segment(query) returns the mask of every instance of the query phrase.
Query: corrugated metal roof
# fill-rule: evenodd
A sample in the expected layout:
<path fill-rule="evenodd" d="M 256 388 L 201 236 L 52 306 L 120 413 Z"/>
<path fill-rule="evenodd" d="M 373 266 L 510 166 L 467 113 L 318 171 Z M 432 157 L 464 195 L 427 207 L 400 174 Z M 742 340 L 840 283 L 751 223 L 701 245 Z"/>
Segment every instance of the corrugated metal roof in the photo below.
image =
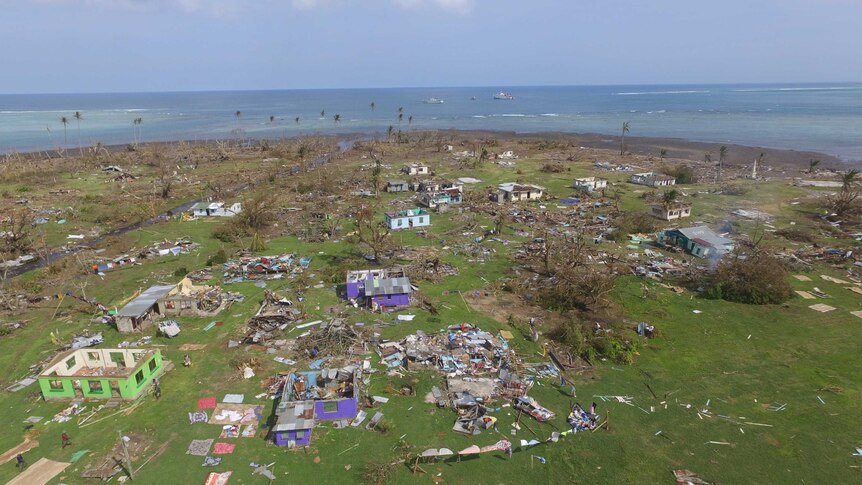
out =
<path fill-rule="evenodd" d="M 409 278 L 405 277 L 399 277 L 397 278 L 391 278 L 373 279 L 371 285 L 366 285 L 365 294 L 367 296 L 389 295 L 396 294 L 406 294 L 412 291 Z"/>
<path fill-rule="evenodd" d="M 117 316 L 124 317 L 138 317 L 144 314 L 155 304 L 157 300 L 165 296 L 169 292 L 175 288 L 175 285 L 163 285 L 150 287 L 140 295 L 118 311 Z"/>

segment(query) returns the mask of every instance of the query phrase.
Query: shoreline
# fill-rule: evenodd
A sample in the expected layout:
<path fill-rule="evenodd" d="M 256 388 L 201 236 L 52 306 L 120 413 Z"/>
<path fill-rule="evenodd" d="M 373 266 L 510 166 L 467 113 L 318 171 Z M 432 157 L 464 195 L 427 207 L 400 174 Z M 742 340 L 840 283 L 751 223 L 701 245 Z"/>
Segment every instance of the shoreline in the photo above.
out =
<path fill-rule="evenodd" d="M 822 152 L 729 143 L 714 143 L 669 137 L 626 136 L 627 154 L 658 157 L 662 149 L 667 150 L 666 158 L 702 161 L 705 153 L 711 152 L 713 159 L 717 160 L 719 146 L 725 145 L 729 149 L 725 164 L 749 164 L 761 153 L 765 154 L 767 163 L 787 167 L 807 167 L 810 160 L 821 160 L 821 168 L 845 169 L 849 167 L 862 166 L 862 160 L 847 160 Z M 595 133 L 563 132 L 557 131 L 521 133 L 517 131 L 442 129 L 405 131 L 409 135 L 436 133 L 460 138 L 498 138 L 538 140 L 548 139 L 566 142 L 582 148 L 605 150 L 619 150 L 620 136 Z M 265 137 L 247 136 L 244 142 L 273 141 L 293 141 L 305 138 L 331 139 L 338 145 L 362 140 L 387 139 L 386 132 L 356 132 L 339 134 L 323 133 L 310 133 L 281 137 Z M 213 138 L 188 140 L 152 140 L 138 143 L 138 147 L 156 144 L 169 145 L 183 143 L 199 146 L 210 146 L 220 142 L 239 143 L 243 141 L 238 139 Z M 57 159 L 57 148 L 21 152 L 9 151 L 0 155 L 5 156 L 15 153 L 21 156 L 39 155 Z M 102 145 L 101 147 L 113 153 L 127 150 L 131 143 Z M 68 155 L 76 156 L 77 147 L 65 148 Z M 84 150 L 92 149 L 94 144 L 80 148 Z"/>

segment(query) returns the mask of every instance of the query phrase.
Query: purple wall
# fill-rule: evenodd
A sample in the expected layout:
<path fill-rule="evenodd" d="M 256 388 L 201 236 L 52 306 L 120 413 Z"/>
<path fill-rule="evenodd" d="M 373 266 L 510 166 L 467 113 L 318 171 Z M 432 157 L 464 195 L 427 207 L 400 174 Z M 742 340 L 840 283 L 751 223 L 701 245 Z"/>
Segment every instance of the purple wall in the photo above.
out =
<path fill-rule="evenodd" d="M 328 413 L 324 412 L 324 404 L 327 402 L 334 402 L 332 401 L 319 401 L 315 402 L 315 420 L 334 420 L 355 418 L 358 411 L 358 405 L 356 399 L 343 399 L 336 401 L 338 406 L 336 411 Z"/>
<path fill-rule="evenodd" d="M 288 446 L 290 440 L 293 440 L 297 446 L 305 446 L 310 444 L 312 430 L 291 430 L 289 431 L 285 431 L 277 432 L 275 436 L 275 443 L 279 446 Z M 305 434 L 302 437 L 298 438 L 299 433 Z"/>
<path fill-rule="evenodd" d="M 356 282 L 350 282 L 352 283 L 347 283 L 346 287 L 347 299 L 353 299 L 358 298 L 360 294 L 359 288 L 359 284 Z"/>
<path fill-rule="evenodd" d="M 409 295 L 405 293 L 406 294 L 381 295 L 372 297 L 372 301 L 378 305 L 381 305 L 386 307 L 401 306 L 406 306 L 410 304 Z"/>

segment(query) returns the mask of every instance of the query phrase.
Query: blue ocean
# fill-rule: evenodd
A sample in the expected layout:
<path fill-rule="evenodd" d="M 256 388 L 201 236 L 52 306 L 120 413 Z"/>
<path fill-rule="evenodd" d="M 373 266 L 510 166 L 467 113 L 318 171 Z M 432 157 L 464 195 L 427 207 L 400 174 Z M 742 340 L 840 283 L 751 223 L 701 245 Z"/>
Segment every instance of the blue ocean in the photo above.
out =
<path fill-rule="evenodd" d="M 850 161 L 862 161 L 862 83 L 818 85 L 714 85 L 424 88 L 84 94 L 0 95 L 0 153 L 71 148 L 100 142 L 107 145 L 152 141 L 232 139 L 238 136 L 269 138 L 338 133 L 385 134 L 391 125 L 396 131 L 437 129 L 500 130 L 523 133 L 558 132 L 618 134 L 623 121 L 630 121 L 630 136 L 671 137 L 697 141 L 819 151 Z M 500 100 L 493 97 L 500 91 L 510 93 L 514 99 Z M 75 111 L 82 113 L 80 121 L 73 117 Z M 427 102 L 434 97 L 443 103 Z M 65 128 L 60 119 L 69 118 Z"/>

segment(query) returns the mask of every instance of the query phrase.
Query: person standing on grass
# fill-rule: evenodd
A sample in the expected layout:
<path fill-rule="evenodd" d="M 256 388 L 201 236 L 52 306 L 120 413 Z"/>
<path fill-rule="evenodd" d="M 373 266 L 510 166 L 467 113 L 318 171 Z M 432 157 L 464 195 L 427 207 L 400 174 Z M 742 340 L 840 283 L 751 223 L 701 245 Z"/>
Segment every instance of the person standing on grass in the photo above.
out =
<path fill-rule="evenodd" d="M 154 380 L 154 395 L 157 401 L 159 399 L 161 395 L 161 389 L 158 380 Z"/>
<path fill-rule="evenodd" d="M 185 354 L 184 359 L 184 366 L 186 367 L 190 367 L 191 365 L 191 358 L 189 354 Z"/>
<path fill-rule="evenodd" d="M 18 468 L 19 472 L 24 470 L 25 469 L 27 465 L 23 456 L 21 453 L 18 453 L 15 458 L 16 460 L 16 468 Z"/>
<path fill-rule="evenodd" d="M 62 444 L 61 449 L 63 449 L 70 444 L 70 439 L 68 435 L 64 430 L 61 435 L 61 440 Z"/>

